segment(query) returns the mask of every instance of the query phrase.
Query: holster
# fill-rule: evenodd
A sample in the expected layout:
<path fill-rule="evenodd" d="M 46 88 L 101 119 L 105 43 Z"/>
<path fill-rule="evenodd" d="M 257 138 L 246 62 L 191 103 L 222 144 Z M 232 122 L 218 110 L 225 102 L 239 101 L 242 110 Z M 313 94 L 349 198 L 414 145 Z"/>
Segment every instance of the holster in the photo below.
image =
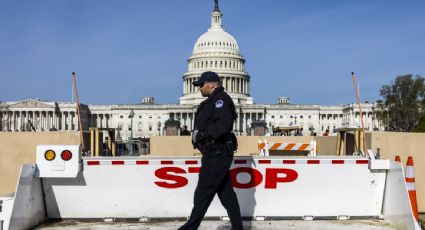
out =
<path fill-rule="evenodd" d="M 234 154 L 234 150 L 233 152 L 234 147 L 233 146 L 233 142 L 230 140 L 226 140 L 225 144 L 225 148 L 227 153 L 229 156 L 233 156 Z"/>

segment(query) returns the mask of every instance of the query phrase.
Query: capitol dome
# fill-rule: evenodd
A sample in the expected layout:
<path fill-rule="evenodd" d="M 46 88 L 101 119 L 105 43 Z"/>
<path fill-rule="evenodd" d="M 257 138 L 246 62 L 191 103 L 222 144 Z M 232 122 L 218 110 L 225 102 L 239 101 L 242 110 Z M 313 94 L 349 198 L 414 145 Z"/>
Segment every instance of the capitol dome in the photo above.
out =
<path fill-rule="evenodd" d="M 226 32 L 225 32 L 223 28 L 210 28 L 207 32 L 200 36 L 195 45 L 193 49 L 192 56 L 198 54 L 208 53 L 215 52 L 226 52 L 231 53 L 236 55 L 240 55 L 238 45 L 236 41 L 233 36 Z"/>
<path fill-rule="evenodd" d="M 204 71 L 214 71 L 220 76 L 221 82 L 226 91 L 232 98 L 236 104 L 253 104 L 253 100 L 249 95 L 249 88 L 250 76 L 244 69 L 245 60 L 241 54 L 236 39 L 231 35 L 225 31 L 222 25 L 222 14 L 219 9 L 217 1 L 216 0 L 214 10 L 211 14 L 211 25 L 207 32 L 206 32 L 199 37 L 194 45 L 192 53 L 188 60 L 188 70 L 183 76 L 183 95 L 180 99 L 180 104 L 198 104 L 204 100 L 197 87 L 193 86 L 192 82 L 197 80 Z"/>

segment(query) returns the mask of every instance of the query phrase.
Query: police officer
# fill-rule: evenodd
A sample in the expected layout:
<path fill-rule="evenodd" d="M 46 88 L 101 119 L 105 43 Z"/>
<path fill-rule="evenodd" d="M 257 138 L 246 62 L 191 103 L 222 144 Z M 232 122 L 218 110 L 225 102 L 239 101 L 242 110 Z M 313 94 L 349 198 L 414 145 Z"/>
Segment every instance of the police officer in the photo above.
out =
<path fill-rule="evenodd" d="M 194 205 L 189 219 L 180 229 L 197 229 L 216 193 L 227 211 L 233 230 L 239 230 L 243 228 L 238 200 L 232 186 L 229 173 L 229 169 L 233 160 L 233 153 L 236 144 L 231 132 L 233 128 L 234 121 L 237 116 L 233 102 L 229 96 L 220 85 L 220 77 L 214 72 L 209 71 L 203 73 L 199 80 L 193 82 L 193 85 L 198 86 L 203 97 L 209 97 L 200 104 L 195 115 L 194 128 L 192 135 L 192 142 L 195 148 L 199 149 L 202 154 L 201 166 L 198 183 L 194 195 Z"/>

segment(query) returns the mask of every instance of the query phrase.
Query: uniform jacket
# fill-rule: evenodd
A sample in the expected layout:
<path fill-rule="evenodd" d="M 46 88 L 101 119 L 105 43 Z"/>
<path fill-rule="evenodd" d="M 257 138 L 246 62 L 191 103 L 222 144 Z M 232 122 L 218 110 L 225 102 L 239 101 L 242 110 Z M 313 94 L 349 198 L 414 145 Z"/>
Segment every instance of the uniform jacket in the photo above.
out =
<path fill-rule="evenodd" d="M 208 98 L 201 103 L 196 112 L 194 126 L 200 136 L 197 140 L 201 139 L 201 141 L 208 141 L 212 140 L 217 143 L 219 143 L 223 141 L 233 129 L 234 120 L 238 117 L 235 111 L 235 107 L 233 102 L 229 95 L 225 92 L 223 87 L 217 87 L 213 92 Z"/>

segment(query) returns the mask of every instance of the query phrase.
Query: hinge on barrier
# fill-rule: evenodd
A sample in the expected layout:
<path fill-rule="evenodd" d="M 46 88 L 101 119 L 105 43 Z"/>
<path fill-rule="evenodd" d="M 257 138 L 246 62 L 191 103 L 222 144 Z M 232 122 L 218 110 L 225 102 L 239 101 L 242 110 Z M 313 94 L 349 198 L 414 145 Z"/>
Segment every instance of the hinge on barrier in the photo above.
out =
<path fill-rule="evenodd" d="M 139 222 L 144 223 L 144 222 L 148 222 L 149 221 L 149 217 L 141 217 L 140 219 L 139 217 Z"/>
<path fill-rule="evenodd" d="M 391 161 L 387 160 L 376 159 L 372 151 L 373 150 L 368 149 L 367 152 L 369 159 L 369 169 L 374 170 L 388 170 L 390 167 L 390 162 Z"/>
<path fill-rule="evenodd" d="M 351 218 L 347 215 L 340 215 L 336 217 L 338 218 L 336 219 L 341 220 L 348 220 Z"/>
<path fill-rule="evenodd" d="M 115 218 L 104 218 L 103 221 L 106 222 L 114 222 L 115 220 Z"/>
<path fill-rule="evenodd" d="M 304 217 L 303 215 L 303 220 L 306 221 L 313 221 L 314 220 L 314 216 L 309 215 L 305 215 Z"/>

